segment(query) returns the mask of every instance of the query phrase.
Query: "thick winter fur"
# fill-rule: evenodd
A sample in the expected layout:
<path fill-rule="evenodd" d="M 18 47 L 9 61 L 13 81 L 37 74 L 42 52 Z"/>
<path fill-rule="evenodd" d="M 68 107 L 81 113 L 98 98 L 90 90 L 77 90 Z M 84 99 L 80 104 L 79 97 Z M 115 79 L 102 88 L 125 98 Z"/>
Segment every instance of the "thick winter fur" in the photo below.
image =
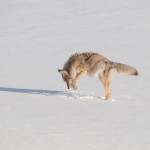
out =
<path fill-rule="evenodd" d="M 68 90 L 69 89 L 72 87 L 75 91 L 77 88 L 77 82 L 78 80 L 86 75 L 93 76 L 98 76 L 103 84 L 105 88 L 106 92 L 105 98 L 107 101 L 110 97 L 111 93 L 110 84 L 115 73 L 118 72 L 119 74 L 132 75 L 138 75 L 138 73 L 136 69 L 130 66 L 123 64 L 110 61 L 108 59 L 97 53 L 91 52 L 87 52 L 83 53 L 78 53 L 74 54 L 68 59 L 63 68 L 58 70 L 62 76 L 63 80 L 67 83 Z"/>

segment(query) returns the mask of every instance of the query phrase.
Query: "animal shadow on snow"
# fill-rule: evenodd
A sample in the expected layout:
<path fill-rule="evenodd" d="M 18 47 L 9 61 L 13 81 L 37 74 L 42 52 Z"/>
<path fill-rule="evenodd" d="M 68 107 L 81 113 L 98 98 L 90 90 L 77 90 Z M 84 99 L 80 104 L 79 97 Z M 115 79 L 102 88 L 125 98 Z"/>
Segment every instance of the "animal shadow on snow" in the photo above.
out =
<path fill-rule="evenodd" d="M 69 91 L 71 90 L 65 91 L 49 90 L 35 89 L 31 89 L 17 88 L 1 87 L 0 88 L 0 92 L 7 92 L 18 93 L 29 94 L 38 95 L 53 96 L 57 96 L 67 98 L 78 98 L 82 100 L 87 99 L 99 99 L 103 100 L 104 99 L 103 97 L 92 95 L 94 94 L 87 93 L 80 91 L 76 92 L 78 91 Z"/>
<path fill-rule="evenodd" d="M 65 91 L 61 91 L 53 90 L 49 90 L 35 89 L 31 89 L 17 88 L 2 87 L 0 87 L 0 92 L 10 92 L 17 93 L 32 94 L 44 95 L 51 96 L 64 96 L 68 97 L 68 96 L 72 97 L 72 93 L 68 91 L 69 92 Z"/>

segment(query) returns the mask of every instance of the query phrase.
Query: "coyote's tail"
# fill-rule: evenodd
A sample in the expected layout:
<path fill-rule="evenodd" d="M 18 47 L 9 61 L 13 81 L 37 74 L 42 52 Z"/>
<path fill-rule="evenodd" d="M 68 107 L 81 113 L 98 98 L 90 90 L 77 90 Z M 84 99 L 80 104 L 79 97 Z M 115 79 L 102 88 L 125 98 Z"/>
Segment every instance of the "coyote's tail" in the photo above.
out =
<path fill-rule="evenodd" d="M 138 74 L 138 72 L 135 68 L 128 65 L 118 63 L 114 63 L 114 68 L 116 68 L 117 72 L 121 74 L 128 75 L 133 75 L 137 76 Z"/>

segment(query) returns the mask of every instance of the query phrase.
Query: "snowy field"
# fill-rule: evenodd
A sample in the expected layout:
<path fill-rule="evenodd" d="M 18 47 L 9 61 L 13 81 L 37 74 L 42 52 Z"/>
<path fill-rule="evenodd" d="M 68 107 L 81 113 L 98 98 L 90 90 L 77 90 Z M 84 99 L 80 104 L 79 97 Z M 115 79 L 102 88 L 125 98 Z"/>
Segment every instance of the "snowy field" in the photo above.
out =
<path fill-rule="evenodd" d="M 55 0 L 0 0 L 0 150 L 150 150 L 150 49 L 150 0 Z M 64 63 L 71 54 L 86 51 L 93 51 L 105 56 L 110 60 L 134 66 L 139 72 L 139 77 L 129 77 L 116 75 L 112 83 L 112 96 L 110 101 L 106 101 L 101 98 L 105 93 L 104 88 L 98 79 L 91 78 L 87 77 L 79 81 L 78 90 L 76 93 L 71 90 L 67 90 L 66 86 L 57 70 L 62 68 Z"/>

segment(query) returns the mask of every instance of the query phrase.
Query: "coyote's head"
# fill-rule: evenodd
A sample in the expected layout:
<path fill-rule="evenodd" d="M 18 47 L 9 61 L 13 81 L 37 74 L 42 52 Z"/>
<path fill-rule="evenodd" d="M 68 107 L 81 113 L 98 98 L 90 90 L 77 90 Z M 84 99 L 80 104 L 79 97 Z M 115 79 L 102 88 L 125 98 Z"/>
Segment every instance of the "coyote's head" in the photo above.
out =
<path fill-rule="evenodd" d="M 63 69 L 59 69 L 58 71 L 62 76 L 63 80 L 66 82 L 68 90 L 69 89 L 71 88 L 72 80 L 72 79 L 67 70 Z"/>

